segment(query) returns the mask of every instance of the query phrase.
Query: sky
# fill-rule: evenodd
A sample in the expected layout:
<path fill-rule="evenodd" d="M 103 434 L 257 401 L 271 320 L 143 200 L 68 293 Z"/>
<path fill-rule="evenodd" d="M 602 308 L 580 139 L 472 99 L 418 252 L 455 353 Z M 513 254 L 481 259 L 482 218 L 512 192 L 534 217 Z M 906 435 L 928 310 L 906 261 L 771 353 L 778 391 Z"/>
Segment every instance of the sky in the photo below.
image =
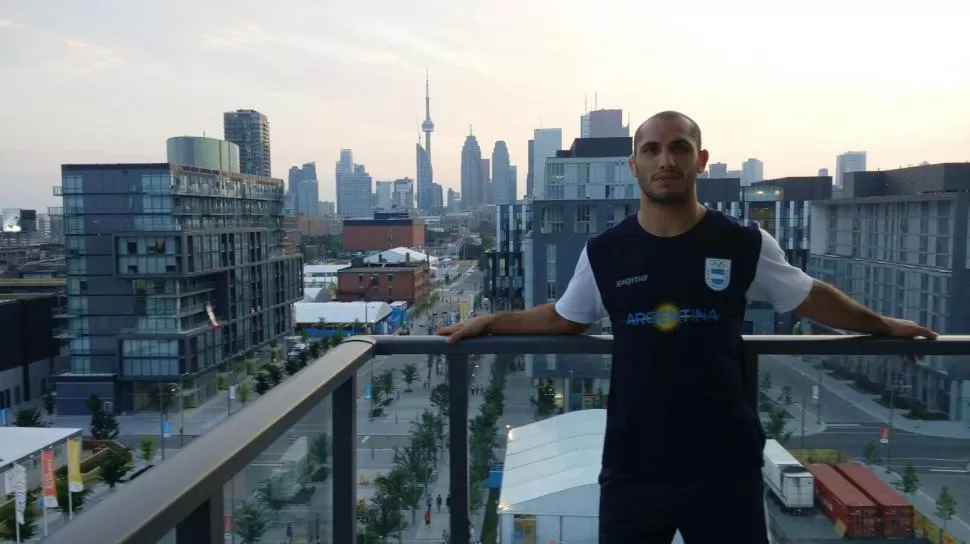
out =
<path fill-rule="evenodd" d="M 415 178 L 415 144 L 424 114 L 424 71 L 431 73 L 434 181 L 458 190 L 461 146 L 471 128 L 488 156 L 496 140 L 506 140 L 513 164 L 519 164 L 519 194 L 524 190 L 527 142 L 535 128 L 562 127 L 565 147 L 577 136 L 586 96 L 601 108 L 623 108 L 634 126 L 657 110 L 679 109 L 699 121 L 712 162 L 725 162 L 734 170 L 749 156 L 764 160 L 765 178 L 815 174 L 819 168 L 833 169 L 838 152 L 867 150 L 870 169 L 970 160 L 970 48 L 964 43 L 970 4 L 964 0 L 809 2 L 695 0 L 689 3 L 630 0 L 489 0 L 481 3 L 456 0 L 138 0 L 3 0 L 0 4 L 0 208 L 60 206 L 50 187 L 59 184 L 61 163 L 164 162 L 166 138 L 183 135 L 222 136 L 222 112 L 253 108 L 267 115 L 271 123 L 273 175 L 285 179 L 289 166 L 316 160 L 322 200 L 334 199 L 334 166 L 341 148 L 351 148 L 375 179 Z"/>

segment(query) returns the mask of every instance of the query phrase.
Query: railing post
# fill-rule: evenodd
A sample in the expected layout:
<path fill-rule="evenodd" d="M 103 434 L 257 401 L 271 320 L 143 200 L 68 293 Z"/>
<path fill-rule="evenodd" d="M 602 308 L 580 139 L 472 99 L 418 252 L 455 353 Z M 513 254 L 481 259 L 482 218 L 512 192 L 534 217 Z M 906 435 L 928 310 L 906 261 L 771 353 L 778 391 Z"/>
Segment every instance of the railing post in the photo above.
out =
<path fill-rule="evenodd" d="M 180 543 L 211 542 L 224 542 L 224 496 L 222 488 L 217 493 L 213 494 L 194 510 L 176 526 L 176 542 Z"/>
<path fill-rule="evenodd" d="M 758 415 L 759 369 L 759 354 L 754 346 L 750 343 L 742 343 L 743 357 L 743 368 L 742 366 L 744 392 L 752 406 L 756 416 Z"/>
<path fill-rule="evenodd" d="M 469 397 L 468 390 L 469 368 L 469 355 L 449 355 L 447 372 L 449 387 L 449 431 L 450 449 L 449 468 L 451 504 L 450 513 L 450 544 L 470 544 L 468 453 L 468 419 Z"/>
<path fill-rule="evenodd" d="M 344 543 L 356 543 L 357 518 L 356 512 L 357 504 L 356 490 L 357 484 L 356 452 L 357 438 L 356 424 L 357 416 L 357 376 L 353 374 L 335 390 L 332 396 L 332 424 L 333 434 L 332 441 L 333 515 L 333 542 Z"/>

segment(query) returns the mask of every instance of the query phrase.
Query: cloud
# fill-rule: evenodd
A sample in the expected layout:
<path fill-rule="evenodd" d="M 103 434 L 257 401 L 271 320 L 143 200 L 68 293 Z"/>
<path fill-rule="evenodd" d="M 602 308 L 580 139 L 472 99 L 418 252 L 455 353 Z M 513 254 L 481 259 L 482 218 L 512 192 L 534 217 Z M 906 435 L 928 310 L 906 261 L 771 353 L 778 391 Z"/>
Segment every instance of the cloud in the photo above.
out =
<path fill-rule="evenodd" d="M 124 58 L 117 52 L 109 48 L 75 37 L 59 34 L 55 32 L 30 26 L 7 19 L 0 19 L 0 30 L 11 30 L 30 41 L 46 44 L 51 52 L 48 59 L 43 61 L 43 65 L 50 69 L 60 72 L 76 74 L 84 74 L 94 71 L 108 69 L 124 65 Z"/>

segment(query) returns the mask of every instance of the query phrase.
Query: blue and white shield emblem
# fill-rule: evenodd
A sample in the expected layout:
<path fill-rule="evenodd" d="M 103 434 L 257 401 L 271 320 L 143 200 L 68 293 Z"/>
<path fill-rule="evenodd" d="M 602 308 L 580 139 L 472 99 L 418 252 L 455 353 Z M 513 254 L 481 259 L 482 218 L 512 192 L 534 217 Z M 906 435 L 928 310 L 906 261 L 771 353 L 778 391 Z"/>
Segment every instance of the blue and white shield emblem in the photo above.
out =
<path fill-rule="evenodd" d="M 706 285 L 713 291 L 723 291 L 730 285 L 731 267 L 732 261 L 730 259 L 706 258 L 704 276 Z"/>

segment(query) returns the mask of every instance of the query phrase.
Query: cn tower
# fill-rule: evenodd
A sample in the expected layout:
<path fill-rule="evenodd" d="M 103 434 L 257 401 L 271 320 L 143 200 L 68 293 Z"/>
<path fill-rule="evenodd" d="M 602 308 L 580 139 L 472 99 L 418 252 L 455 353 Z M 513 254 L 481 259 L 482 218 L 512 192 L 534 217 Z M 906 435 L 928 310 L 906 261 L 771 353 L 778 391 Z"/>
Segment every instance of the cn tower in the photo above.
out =
<path fill-rule="evenodd" d="M 434 130 L 434 124 L 430 115 L 430 98 L 428 73 L 426 71 L 426 94 L 425 98 L 426 108 L 426 117 L 421 126 L 421 128 L 425 135 L 425 150 L 427 153 L 429 165 L 431 162 L 431 135 Z"/>

